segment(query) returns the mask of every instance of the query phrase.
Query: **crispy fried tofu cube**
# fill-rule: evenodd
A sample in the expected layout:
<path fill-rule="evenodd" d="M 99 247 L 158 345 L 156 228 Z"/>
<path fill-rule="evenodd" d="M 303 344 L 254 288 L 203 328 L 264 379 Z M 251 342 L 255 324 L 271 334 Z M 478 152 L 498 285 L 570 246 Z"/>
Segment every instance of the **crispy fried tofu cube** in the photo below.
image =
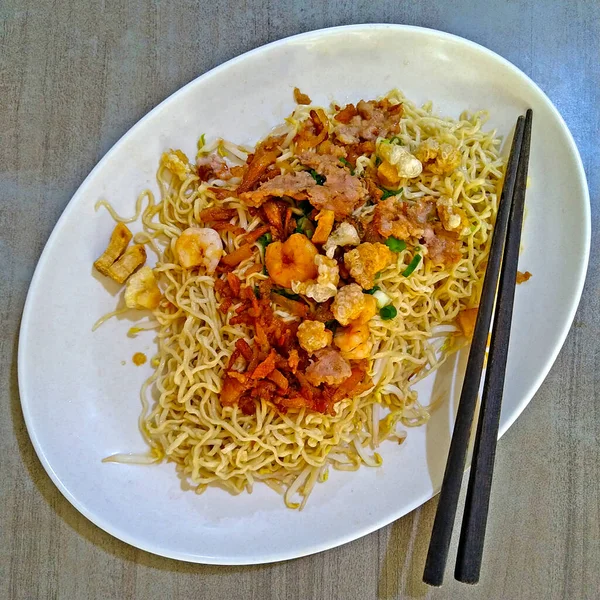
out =
<path fill-rule="evenodd" d="M 110 276 L 109 272 L 110 268 L 119 258 L 125 251 L 132 237 L 131 231 L 122 223 L 118 223 L 112 232 L 108 247 L 104 252 L 94 263 L 94 267 L 101 273 L 106 276 Z"/>
<path fill-rule="evenodd" d="M 322 244 L 326 242 L 332 230 L 334 222 L 335 214 L 333 210 L 322 209 L 316 217 L 318 224 L 311 240 L 315 245 L 317 243 Z"/>
<path fill-rule="evenodd" d="M 147 309 L 153 310 L 157 308 L 162 296 L 155 277 L 154 273 L 150 267 L 144 266 L 131 276 L 127 281 L 125 293 L 125 302 L 127 307 L 140 310 Z"/>
<path fill-rule="evenodd" d="M 396 167 L 386 160 L 384 160 L 379 166 L 377 172 L 379 179 L 384 186 L 389 187 L 396 188 L 400 182 L 400 177 L 398 173 L 398 169 Z"/>
<path fill-rule="evenodd" d="M 131 274 L 142 265 L 146 262 L 146 252 L 144 246 L 139 244 L 137 244 L 128 248 L 125 252 L 110 268 L 107 275 L 119 283 L 124 283 Z"/>

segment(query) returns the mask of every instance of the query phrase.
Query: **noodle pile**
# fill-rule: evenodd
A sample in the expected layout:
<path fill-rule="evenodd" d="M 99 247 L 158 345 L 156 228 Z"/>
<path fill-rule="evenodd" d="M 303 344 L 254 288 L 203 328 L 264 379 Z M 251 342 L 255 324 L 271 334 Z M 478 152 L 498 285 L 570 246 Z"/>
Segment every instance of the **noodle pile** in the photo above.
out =
<path fill-rule="evenodd" d="M 255 481 L 263 482 L 283 495 L 289 508 L 301 508 L 316 482 L 327 480 L 329 466 L 344 471 L 382 464 L 375 449 L 384 439 L 402 442 L 406 434 L 396 426 L 416 426 L 427 422 L 431 408 L 422 406 L 411 386 L 438 367 L 450 353 L 466 342 L 455 323 L 459 311 L 478 305 L 504 168 L 499 153 L 500 141 L 494 132 L 482 132 L 487 113 L 462 114 L 457 121 L 434 116 L 430 102 L 418 109 L 396 90 L 386 96 L 393 102 L 402 102 L 404 110 L 397 136 L 403 146 L 412 151 L 430 136 L 460 149 L 461 165 L 447 177 L 425 172 L 404 187 L 403 199 L 412 200 L 425 196 L 450 197 L 467 215 L 471 228 L 461 247 L 461 259 L 450 267 L 435 265 L 425 257 L 409 277 L 401 275 L 411 260 L 408 248 L 399 253 L 397 263 L 382 271 L 376 285 L 393 299 L 399 317 L 392 320 L 373 319 L 370 338 L 375 342 L 370 365 L 374 388 L 338 403 L 333 416 L 296 408 L 283 413 L 264 401 L 258 402 L 256 414 L 246 415 L 236 406 L 222 406 L 219 398 L 223 374 L 238 337 L 249 339 L 246 326 L 229 324 L 229 316 L 220 313 L 214 287 L 215 278 L 197 270 L 184 270 L 174 257 L 174 243 L 185 228 L 198 225 L 200 211 L 213 205 L 237 210 L 236 223 L 249 232 L 262 224 L 237 197 L 218 201 L 194 172 L 181 181 L 162 163 L 157 175 L 161 195 L 158 203 L 149 190 L 138 197 L 137 216 L 141 215 L 144 231 L 136 236 L 136 242 L 149 244 L 159 257 L 154 269 L 165 299 L 153 313 L 157 323 L 158 352 L 153 361 L 156 370 L 142 388 L 143 411 L 139 425 L 152 450 L 147 462 L 166 460 L 174 462 L 179 472 L 193 483 L 198 494 L 215 484 L 233 493 L 251 492 Z M 300 106 L 274 134 L 286 134 L 280 162 L 293 156 L 289 149 L 299 125 L 307 116 L 310 107 Z M 244 164 L 249 150 L 221 140 L 207 146 L 201 139 L 201 152 L 216 150 L 238 164 Z M 244 283 L 252 287 L 268 276 L 252 268 L 255 258 L 243 262 L 233 271 Z M 242 235 L 222 234 L 226 253 L 239 247 Z M 364 156 L 357 160 L 357 174 L 376 159 Z M 366 219 L 375 207 L 366 205 L 358 209 L 359 216 Z M 286 320 L 295 318 L 278 308 L 275 315 Z M 210 184 L 231 187 L 239 178 Z M 116 220 L 124 220 L 104 203 Z M 107 460 L 126 461 L 122 454 Z"/>

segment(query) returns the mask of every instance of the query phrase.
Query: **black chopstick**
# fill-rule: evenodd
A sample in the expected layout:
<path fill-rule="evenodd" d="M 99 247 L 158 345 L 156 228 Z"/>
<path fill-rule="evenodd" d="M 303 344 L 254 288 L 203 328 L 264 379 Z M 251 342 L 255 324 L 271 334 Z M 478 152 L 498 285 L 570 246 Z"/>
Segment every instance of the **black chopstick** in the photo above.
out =
<path fill-rule="evenodd" d="M 527 179 L 532 121 L 532 111 L 528 110 L 526 115 L 523 140 L 511 213 L 509 222 L 498 291 L 487 367 L 466 499 L 454 577 L 460 581 L 472 584 L 478 582 L 481 566 L 500 417 L 515 291 Z"/>
<path fill-rule="evenodd" d="M 423 578 L 424 582 L 438 587 L 442 584 L 464 471 L 486 349 L 490 323 L 494 305 L 503 250 L 514 192 L 523 136 L 523 117 L 519 117 L 517 121 L 491 244 L 489 258 L 483 285 L 479 308 L 457 413 L 429 547 Z"/>

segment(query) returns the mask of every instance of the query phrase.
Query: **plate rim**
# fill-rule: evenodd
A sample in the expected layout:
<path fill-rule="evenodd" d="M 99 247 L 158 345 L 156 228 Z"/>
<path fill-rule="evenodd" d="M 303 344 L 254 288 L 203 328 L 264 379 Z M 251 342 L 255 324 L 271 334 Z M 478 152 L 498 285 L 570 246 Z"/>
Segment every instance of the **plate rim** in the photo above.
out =
<path fill-rule="evenodd" d="M 66 205 L 46 241 L 37 263 L 29 285 L 20 323 L 17 358 L 18 364 L 18 384 L 20 405 L 28 434 L 37 456 L 46 472 L 54 484 L 73 507 L 96 526 L 118 539 L 134 547 L 162 557 L 198 564 L 235 565 L 269 564 L 310 555 L 343 545 L 380 529 L 411 512 L 439 493 L 439 485 L 435 487 L 432 495 L 426 493 L 396 513 L 386 516 L 375 524 L 353 529 L 343 536 L 338 536 L 332 541 L 317 544 L 267 558 L 237 560 L 206 556 L 201 557 L 153 547 L 114 526 L 103 517 L 91 511 L 78 500 L 62 482 L 47 459 L 44 450 L 37 437 L 32 415 L 24 393 L 24 374 L 27 348 L 26 341 L 34 292 L 45 266 L 51 247 L 54 243 L 62 224 L 68 217 L 86 184 L 110 159 L 126 138 L 162 109 L 166 105 L 191 87 L 256 54 L 267 52 L 274 47 L 286 45 L 305 38 L 325 37 L 339 32 L 397 30 L 416 33 L 459 43 L 470 49 L 484 54 L 498 62 L 522 79 L 538 93 L 560 125 L 577 165 L 577 176 L 584 195 L 582 233 L 584 240 L 584 254 L 567 318 L 558 337 L 558 342 L 532 386 L 499 431 L 499 438 L 508 430 L 530 402 L 547 376 L 565 342 L 581 300 L 589 264 L 591 241 L 591 210 L 589 190 L 581 156 L 573 137 L 561 114 L 547 95 L 531 78 L 515 65 L 489 48 L 460 36 L 431 28 L 409 25 L 385 23 L 363 23 L 312 30 L 272 41 L 236 56 L 199 75 L 168 96 L 143 116 L 115 142 L 83 180 Z"/>

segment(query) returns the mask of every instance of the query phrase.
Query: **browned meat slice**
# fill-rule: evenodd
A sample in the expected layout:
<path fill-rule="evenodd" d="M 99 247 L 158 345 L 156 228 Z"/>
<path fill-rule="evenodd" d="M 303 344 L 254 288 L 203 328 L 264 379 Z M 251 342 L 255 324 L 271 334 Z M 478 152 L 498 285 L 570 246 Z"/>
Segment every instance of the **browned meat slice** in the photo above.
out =
<path fill-rule="evenodd" d="M 309 200 L 314 207 L 320 209 L 332 210 L 335 214 L 336 218 L 342 218 L 352 213 L 366 198 L 366 191 L 363 185 L 357 178 L 350 175 L 347 171 L 340 169 L 338 173 L 332 174 L 329 176 L 323 186 L 313 186 L 309 191 Z"/>
<path fill-rule="evenodd" d="M 306 377 L 311 384 L 318 386 L 324 383 L 331 385 L 338 385 L 350 377 L 352 370 L 348 361 L 342 357 L 340 353 L 333 349 L 328 348 L 318 351 L 315 355 L 317 360 L 306 368 Z"/>
<path fill-rule="evenodd" d="M 392 236 L 405 240 L 412 238 L 423 238 L 428 251 L 428 258 L 436 264 L 453 264 L 461 258 L 461 242 L 456 233 L 445 231 L 441 223 L 437 219 L 437 209 L 435 200 L 431 197 L 424 197 L 413 203 L 399 201 L 395 197 L 391 197 L 376 206 L 372 222 L 369 226 L 385 238 Z"/>
<path fill-rule="evenodd" d="M 375 180 L 367 173 L 365 180 L 366 185 L 370 199 L 376 204 L 381 201 L 384 191 L 380 188 Z"/>
<path fill-rule="evenodd" d="M 352 175 L 339 161 L 337 156 L 327 154 L 321 155 L 304 152 L 299 158 L 302 163 L 326 178 L 324 184 L 313 186 L 309 192 L 309 199 L 314 208 L 332 210 L 337 218 L 348 216 L 367 199 L 367 190 L 359 178 Z"/>
<path fill-rule="evenodd" d="M 367 198 L 367 192 L 361 181 L 356 177 L 352 176 L 343 166 L 335 156 L 310 153 L 303 153 L 300 158 L 303 163 L 325 177 L 324 185 L 319 185 L 308 172 L 298 172 L 279 175 L 259 186 L 257 190 L 241 194 L 240 198 L 251 206 L 261 206 L 268 198 L 287 196 L 299 200 L 308 199 L 314 207 L 320 210 L 332 210 L 337 218 L 342 218 L 352 213 Z"/>
<path fill-rule="evenodd" d="M 342 164 L 339 160 L 339 157 L 329 154 L 317 154 L 313 152 L 304 152 L 299 155 L 299 159 L 301 163 L 308 167 L 316 170 L 320 174 L 326 177 L 337 170 L 343 168 Z"/>
<path fill-rule="evenodd" d="M 224 180 L 231 179 L 232 175 L 228 166 L 224 159 L 216 153 L 214 153 L 197 158 L 197 172 L 201 181 L 208 181 L 216 178 Z"/>
<path fill-rule="evenodd" d="M 413 203 L 401 202 L 394 197 L 390 197 L 376 206 L 372 222 L 373 226 L 378 233 L 386 238 L 392 236 L 405 240 L 411 237 L 422 237 L 430 222 L 436 216 L 436 205 L 433 198 L 425 197 Z"/>
<path fill-rule="evenodd" d="M 312 176 L 307 172 L 295 172 L 277 176 L 262 184 L 257 190 L 240 194 L 240 198 L 249 205 L 257 207 L 262 205 L 266 200 L 272 197 L 280 197 L 287 196 L 299 200 L 305 200 L 308 196 L 307 190 L 317 184 Z"/>
<path fill-rule="evenodd" d="M 428 250 L 428 257 L 436 264 L 442 264 L 447 265 L 455 263 L 461 258 L 461 243 L 457 236 L 444 231 L 442 227 L 436 227 L 434 228 L 428 227 L 424 234 L 425 244 Z"/>
<path fill-rule="evenodd" d="M 318 145 L 317 150 L 320 154 L 327 154 L 335 156 L 339 159 L 340 158 L 346 158 L 347 154 L 348 154 L 346 148 L 343 146 L 334 144 L 331 140 L 327 139 Z"/>
<path fill-rule="evenodd" d="M 425 225 L 435 219 L 437 212 L 436 204 L 433 197 L 424 197 L 408 205 L 406 210 L 408 218 L 419 224 Z"/>
<path fill-rule="evenodd" d="M 375 140 L 379 137 L 385 137 L 399 131 L 399 120 L 402 113 L 402 105 L 392 105 L 386 100 L 378 102 L 361 100 L 355 107 L 349 105 L 335 116 L 340 124 L 336 126 L 334 132 L 337 140 L 343 144 L 348 145 L 356 144 L 362 141 Z"/>

